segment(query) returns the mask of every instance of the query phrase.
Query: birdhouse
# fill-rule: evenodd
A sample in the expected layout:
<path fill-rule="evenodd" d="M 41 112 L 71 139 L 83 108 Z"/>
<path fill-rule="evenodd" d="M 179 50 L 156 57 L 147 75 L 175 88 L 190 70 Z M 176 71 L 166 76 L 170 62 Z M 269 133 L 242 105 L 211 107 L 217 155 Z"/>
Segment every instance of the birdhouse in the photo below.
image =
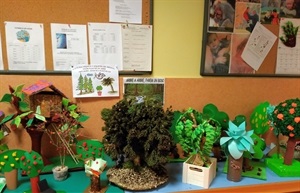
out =
<path fill-rule="evenodd" d="M 23 88 L 23 91 L 26 95 L 29 105 L 31 110 L 35 112 L 37 107 L 40 106 L 41 112 L 41 113 L 44 117 L 48 118 L 56 112 L 57 112 L 61 111 L 62 107 L 62 99 L 63 97 L 68 98 L 51 83 L 47 81 L 41 80 L 40 80 L 26 88 Z"/>

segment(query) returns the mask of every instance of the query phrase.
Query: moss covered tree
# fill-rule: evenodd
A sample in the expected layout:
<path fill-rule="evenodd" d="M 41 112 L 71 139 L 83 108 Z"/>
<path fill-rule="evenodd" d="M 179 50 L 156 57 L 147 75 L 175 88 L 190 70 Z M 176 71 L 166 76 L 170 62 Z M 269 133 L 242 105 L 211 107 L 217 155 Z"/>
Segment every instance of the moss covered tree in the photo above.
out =
<path fill-rule="evenodd" d="M 101 113 L 102 118 L 105 122 L 103 129 L 106 133 L 103 138 L 103 142 L 107 153 L 113 160 L 117 161 L 117 167 L 138 169 L 141 167 L 147 166 L 157 172 L 161 170 L 162 166 L 168 162 L 168 157 L 171 152 L 177 154 L 177 150 L 171 134 L 169 130 L 172 124 L 173 117 L 173 113 L 170 107 L 164 110 L 162 104 L 152 99 L 146 99 L 138 101 L 134 98 L 129 97 L 121 100 L 110 109 L 103 109 Z"/>

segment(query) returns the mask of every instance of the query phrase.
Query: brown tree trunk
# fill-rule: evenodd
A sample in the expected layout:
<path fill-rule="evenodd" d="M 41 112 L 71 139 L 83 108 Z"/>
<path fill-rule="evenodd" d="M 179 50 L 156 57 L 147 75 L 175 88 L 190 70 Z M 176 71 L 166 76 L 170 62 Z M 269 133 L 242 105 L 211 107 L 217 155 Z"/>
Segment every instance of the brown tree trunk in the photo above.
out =
<path fill-rule="evenodd" d="M 245 171 L 249 171 L 253 170 L 253 166 L 251 164 L 251 160 L 248 158 L 243 158 L 243 170 Z"/>
<path fill-rule="evenodd" d="M 48 165 L 52 163 L 46 158 L 46 157 L 42 155 L 41 150 L 42 137 L 44 133 L 44 131 L 40 131 L 35 128 L 27 128 L 26 130 L 28 133 L 31 139 L 32 145 L 31 147 L 33 151 L 34 151 L 40 154 L 42 157 L 44 164 L 44 165 Z"/>
<path fill-rule="evenodd" d="M 234 159 L 230 154 L 228 157 L 228 164 L 227 179 L 230 181 L 239 182 L 241 180 L 242 172 L 243 161 L 243 157 L 242 157 L 238 159 Z"/>
<path fill-rule="evenodd" d="M 92 193 L 96 193 L 100 192 L 101 188 L 100 180 L 100 176 L 92 175 L 91 174 L 90 181 L 91 179 L 90 192 Z"/>
<path fill-rule="evenodd" d="M 297 141 L 295 137 L 289 137 L 288 142 L 287 140 L 286 152 L 284 156 L 284 164 L 287 165 L 291 165 L 294 157 L 294 152 L 296 141 Z"/>

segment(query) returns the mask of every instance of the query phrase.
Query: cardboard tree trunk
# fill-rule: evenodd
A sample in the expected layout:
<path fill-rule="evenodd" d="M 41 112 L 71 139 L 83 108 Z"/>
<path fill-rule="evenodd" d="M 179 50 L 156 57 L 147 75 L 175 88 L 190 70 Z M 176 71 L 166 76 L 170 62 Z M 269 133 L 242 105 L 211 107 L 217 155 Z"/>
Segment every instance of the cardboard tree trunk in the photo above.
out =
<path fill-rule="evenodd" d="M 243 164 L 243 157 L 238 158 L 240 159 L 234 159 L 230 154 L 228 157 L 228 164 L 227 179 L 230 181 L 239 182 L 241 180 Z"/>

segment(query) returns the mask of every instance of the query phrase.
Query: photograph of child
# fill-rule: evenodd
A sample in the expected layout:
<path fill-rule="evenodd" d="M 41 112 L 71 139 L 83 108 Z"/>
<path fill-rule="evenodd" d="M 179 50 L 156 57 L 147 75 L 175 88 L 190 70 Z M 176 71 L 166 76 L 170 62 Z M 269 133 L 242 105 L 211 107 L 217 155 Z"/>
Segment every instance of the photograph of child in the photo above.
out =
<path fill-rule="evenodd" d="M 241 56 L 249 38 L 250 34 L 234 34 L 232 35 L 231 44 L 232 44 L 231 51 L 232 55 L 230 63 L 229 73 L 232 74 L 254 74 L 255 72 L 255 70 L 244 61 Z"/>
<path fill-rule="evenodd" d="M 206 48 L 205 69 L 204 71 L 207 73 L 220 74 L 228 74 L 229 69 L 230 53 L 231 34 L 229 33 L 208 33 Z"/>
<path fill-rule="evenodd" d="M 260 17 L 260 8 L 261 4 L 259 3 L 238 2 L 237 2 L 236 1 L 235 12 L 234 31 L 234 33 L 251 33 L 255 26 L 258 21 L 259 21 Z"/>
<path fill-rule="evenodd" d="M 209 0 L 209 22 L 208 31 L 212 31 L 221 32 L 219 31 L 228 32 L 233 32 L 235 9 L 234 11 L 235 4 L 235 0 Z"/>
<path fill-rule="evenodd" d="M 281 1 L 280 12 L 280 17 L 289 18 L 299 18 L 300 10 L 300 1 L 298 0 L 283 0 Z"/>

